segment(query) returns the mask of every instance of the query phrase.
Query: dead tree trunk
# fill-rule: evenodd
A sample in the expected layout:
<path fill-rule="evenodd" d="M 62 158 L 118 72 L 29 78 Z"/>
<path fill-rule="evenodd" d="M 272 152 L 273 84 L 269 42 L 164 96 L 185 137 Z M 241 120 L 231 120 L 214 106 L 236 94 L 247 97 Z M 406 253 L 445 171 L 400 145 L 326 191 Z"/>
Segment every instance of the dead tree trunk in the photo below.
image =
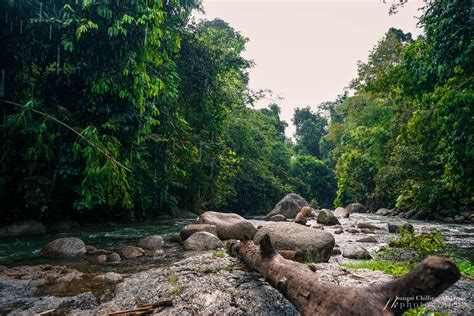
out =
<path fill-rule="evenodd" d="M 344 287 L 334 284 L 319 282 L 315 274 L 308 267 L 303 264 L 285 259 L 275 251 L 270 241 L 270 236 L 264 235 L 260 242 L 260 246 L 256 246 L 250 241 L 230 241 L 227 245 L 230 252 L 239 254 L 249 267 L 260 273 L 271 285 L 277 289 L 304 315 L 401 315 L 405 310 L 417 307 L 437 296 L 459 279 L 460 274 L 456 266 L 449 260 L 438 257 L 429 257 L 413 269 L 410 273 L 386 283 L 367 287 Z"/>

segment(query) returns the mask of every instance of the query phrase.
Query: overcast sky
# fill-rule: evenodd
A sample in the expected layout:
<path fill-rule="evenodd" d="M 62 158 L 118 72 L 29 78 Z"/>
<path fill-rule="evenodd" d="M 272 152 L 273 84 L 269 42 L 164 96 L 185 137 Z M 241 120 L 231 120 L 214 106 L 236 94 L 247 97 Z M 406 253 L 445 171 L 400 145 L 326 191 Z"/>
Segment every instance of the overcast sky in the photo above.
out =
<path fill-rule="evenodd" d="M 255 65 L 250 72 L 250 88 L 255 89 L 271 89 L 274 93 L 274 101 L 279 96 L 285 99 L 278 102 L 282 109 L 282 117 L 290 124 L 286 134 L 291 137 L 295 130 L 290 122 L 295 108 L 309 106 L 315 109 L 321 102 L 334 100 L 356 75 L 358 60 L 366 60 L 369 52 L 390 27 L 396 27 L 416 35 L 421 34 L 421 30 L 416 27 L 417 18 L 420 14 L 418 8 L 424 5 L 422 1 L 412 0 L 395 15 L 388 16 L 389 5 L 377 0 L 305 0 L 301 1 L 281 0 L 204 0 L 203 4 L 207 19 L 220 18 L 226 21 L 249 40 L 244 56 L 254 61 Z M 258 105 L 269 104 L 273 100 L 269 99 Z"/>

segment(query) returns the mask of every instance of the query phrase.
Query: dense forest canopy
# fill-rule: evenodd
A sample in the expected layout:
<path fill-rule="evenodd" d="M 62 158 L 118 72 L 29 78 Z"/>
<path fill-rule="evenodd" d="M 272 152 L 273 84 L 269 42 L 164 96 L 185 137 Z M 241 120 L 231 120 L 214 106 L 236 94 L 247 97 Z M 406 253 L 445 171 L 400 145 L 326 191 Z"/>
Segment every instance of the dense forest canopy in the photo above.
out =
<path fill-rule="evenodd" d="M 5 220 L 69 217 L 88 219 L 134 220 L 189 211 L 197 212 L 210 209 L 243 212 L 268 211 L 285 194 L 296 191 L 315 207 L 341 206 L 358 200 L 371 208 L 390 207 L 422 211 L 435 218 L 473 208 L 474 200 L 474 139 L 473 24 L 470 18 L 471 2 L 467 0 L 439 0 L 427 2 L 419 22 L 426 34 L 416 39 L 399 29 L 390 29 L 371 52 L 367 62 L 358 64 L 358 75 L 336 100 L 318 105 L 318 111 L 303 107 L 296 110 L 292 122 L 296 126 L 295 142 L 285 137 L 286 122 L 281 120 L 277 103 L 260 110 L 251 106 L 260 95 L 248 88 L 248 71 L 254 64 L 241 56 L 248 39 L 221 20 L 195 22 L 191 14 L 200 8 L 199 2 L 191 0 L 97 0 L 2 1 L 0 68 L 5 77 L 1 108 L 0 212 Z"/>

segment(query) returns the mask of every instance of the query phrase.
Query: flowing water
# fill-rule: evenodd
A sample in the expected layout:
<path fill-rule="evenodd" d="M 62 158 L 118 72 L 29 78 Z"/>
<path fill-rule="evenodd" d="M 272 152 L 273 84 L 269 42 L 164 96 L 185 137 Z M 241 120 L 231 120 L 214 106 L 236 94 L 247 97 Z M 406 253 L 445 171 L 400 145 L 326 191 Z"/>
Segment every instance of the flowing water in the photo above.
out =
<path fill-rule="evenodd" d="M 172 262 L 180 259 L 185 256 L 180 247 L 167 241 L 170 235 L 178 231 L 185 225 L 192 222 L 193 218 L 186 219 L 175 219 L 135 224 L 120 224 L 86 225 L 77 230 L 66 233 L 50 234 L 42 236 L 28 237 L 0 238 L 0 265 L 13 266 L 26 264 L 30 265 L 45 263 L 64 264 L 71 265 L 82 270 L 97 269 L 106 271 L 111 266 L 103 265 L 94 265 L 89 262 L 65 261 L 52 260 L 36 256 L 43 246 L 54 239 L 64 237 L 76 237 L 82 239 L 87 245 L 118 252 L 124 245 L 135 245 L 140 238 L 155 234 L 162 235 L 165 239 L 165 256 L 156 258 L 148 257 L 119 264 L 113 266 L 113 271 L 130 272 L 143 269 L 150 265 L 155 265 Z M 449 248 L 462 257 L 474 262 L 474 224 L 453 224 L 408 220 L 419 231 L 430 231 L 434 229 L 441 231 Z M 349 220 L 356 222 L 364 221 L 380 225 L 401 220 L 395 217 L 385 217 L 372 214 L 352 214 Z"/>
<path fill-rule="evenodd" d="M 65 233 L 49 234 L 41 236 L 27 237 L 18 237 L 0 238 L 0 264 L 9 267 L 21 265 L 46 264 L 64 264 L 76 268 L 81 271 L 86 272 L 90 272 L 94 271 L 101 272 L 111 271 L 122 272 L 132 272 L 144 269 L 150 266 L 154 266 L 175 261 L 184 257 L 181 247 L 166 241 L 173 233 L 177 232 L 185 225 L 192 222 L 193 218 L 187 219 L 176 219 L 125 225 L 121 224 L 83 225 L 80 229 Z M 87 245 L 91 245 L 97 248 L 119 252 L 122 247 L 126 245 L 136 245 L 139 239 L 151 235 L 160 235 L 164 237 L 165 241 L 165 250 L 166 256 L 160 257 L 145 257 L 112 265 L 102 265 L 94 264 L 90 261 L 64 260 L 42 258 L 37 255 L 43 246 L 55 239 L 65 237 L 76 237 L 82 239 Z"/>

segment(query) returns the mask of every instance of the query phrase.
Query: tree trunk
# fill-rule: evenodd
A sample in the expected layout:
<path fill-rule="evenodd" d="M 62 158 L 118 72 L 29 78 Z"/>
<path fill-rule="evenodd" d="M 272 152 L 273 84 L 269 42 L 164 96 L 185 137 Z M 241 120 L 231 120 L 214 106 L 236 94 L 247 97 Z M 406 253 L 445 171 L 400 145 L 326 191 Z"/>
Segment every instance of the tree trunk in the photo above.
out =
<path fill-rule="evenodd" d="M 458 269 L 451 261 L 438 257 L 429 257 L 419 264 L 409 273 L 386 283 L 364 287 L 345 287 L 333 284 L 320 282 L 314 273 L 306 265 L 285 259 L 274 250 L 268 235 L 264 235 L 258 247 L 250 241 L 229 241 L 227 245 L 230 252 L 240 255 L 247 265 L 261 274 L 274 287 L 278 290 L 304 315 L 401 315 L 405 310 L 418 307 L 423 303 L 431 300 L 457 281 L 460 276 Z"/>

